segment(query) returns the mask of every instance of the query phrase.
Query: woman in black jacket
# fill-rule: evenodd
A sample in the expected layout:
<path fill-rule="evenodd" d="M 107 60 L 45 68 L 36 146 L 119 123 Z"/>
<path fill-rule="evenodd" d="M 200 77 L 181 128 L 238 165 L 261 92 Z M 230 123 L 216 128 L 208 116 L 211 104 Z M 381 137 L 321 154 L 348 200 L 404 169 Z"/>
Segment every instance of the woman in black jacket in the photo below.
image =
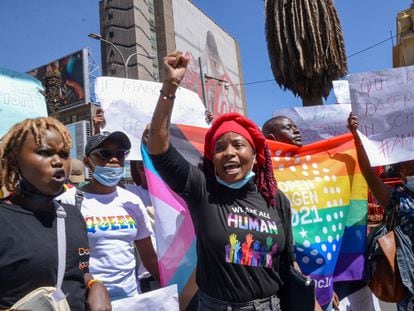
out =
<path fill-rule="evenodd" d="M 0 201 L 0 309 L 9 308 L 20 299 L 32 291 L 40 287 L 54 287 L 57 283 L 58 257 L 56 204 L 54 199 L 62 192 L 64 183 L 69 173 L 71 140 L 70 134 L 63 124 L 51 117 L 42 117 L 34 119 L 27 119 L 13 126 L 0 141 L 0 181 L 12 194 Z M 63 205 L 66 215 L 65 221 L 66 241 L 66 264 L 61 289 L 69 304 L 71 310 L 85 310 L 88 303 L 90 310 L 112 310 L 106 289 L 100 281 L 96 280 L 88 273 L 89 255 L 89 245 L 86 233 L 86 225 L 79 211 L 72 206 Z"/>

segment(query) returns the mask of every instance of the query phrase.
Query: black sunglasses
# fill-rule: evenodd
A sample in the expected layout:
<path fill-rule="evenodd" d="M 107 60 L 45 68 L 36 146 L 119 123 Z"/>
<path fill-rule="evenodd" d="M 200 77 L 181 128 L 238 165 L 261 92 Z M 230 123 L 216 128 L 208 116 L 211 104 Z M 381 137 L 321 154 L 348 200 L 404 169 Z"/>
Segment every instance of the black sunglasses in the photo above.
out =
<path fill-rule="evenodd" d="M 108 160 L 113 158 L 114 157 L 118 159 L 123 159 L 129 154 L 129 150 L 118 150 L 114 151 L 110 149 L 100 148 L 102 149 L 96 149 L 91 153 L 96 153 L 99 157 L 105 160 Z"/>

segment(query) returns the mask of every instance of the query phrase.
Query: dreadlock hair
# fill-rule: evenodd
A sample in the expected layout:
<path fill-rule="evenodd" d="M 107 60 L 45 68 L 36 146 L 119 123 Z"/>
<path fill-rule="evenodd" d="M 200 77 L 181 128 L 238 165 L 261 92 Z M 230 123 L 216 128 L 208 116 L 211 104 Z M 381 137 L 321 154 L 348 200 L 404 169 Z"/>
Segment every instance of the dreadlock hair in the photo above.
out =
<path fill-rule="evenodd" d="M 4 185 L 8 191 L 12 192 L 16 190 L 16 186 L 21 178 L 19 164 L 17 160 L 22 146 L 29 134 L 33 135 L 35 142 L 39 147 L 42 144 L 47 130 L 53 129 L 61 135 L 65 149 L 70 150 L 72 143 L 70 134 L 66 127 L 61 122 L 54 118 L 50 117 L 38 117 L 40 118 L 27 119 L 12 126 L 1 140 L 0 145 L 0 184 Z"/>

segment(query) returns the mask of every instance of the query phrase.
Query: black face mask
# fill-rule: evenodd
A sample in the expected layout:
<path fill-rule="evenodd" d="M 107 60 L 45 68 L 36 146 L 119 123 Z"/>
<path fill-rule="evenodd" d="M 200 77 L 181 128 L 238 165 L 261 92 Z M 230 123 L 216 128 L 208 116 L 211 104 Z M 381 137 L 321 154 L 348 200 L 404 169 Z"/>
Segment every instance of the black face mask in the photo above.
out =
<path fill-rule="evenodd" d="M 63 186 L 62 189 L 58 194 L 54 195 L 47 195 L 42 193 L 26 179 L 22 177 L 16 190 L 16 194 L 25 197 L 29 197 L 34 200 L 51 201 L 52 200 L 59 195 L 64 192 Z"/>

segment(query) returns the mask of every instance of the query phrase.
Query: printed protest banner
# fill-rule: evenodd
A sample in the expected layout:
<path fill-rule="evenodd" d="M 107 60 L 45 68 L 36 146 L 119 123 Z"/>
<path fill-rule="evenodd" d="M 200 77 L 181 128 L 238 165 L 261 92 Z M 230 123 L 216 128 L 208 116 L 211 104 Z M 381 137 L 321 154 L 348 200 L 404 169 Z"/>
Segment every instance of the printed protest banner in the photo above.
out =
<path fill-rule="evenodd" d="M 359 118 L 359 125 L 360 135 L 372 166 L 386 165 L 412 159 L 414 150 L 414 66 L 397 68 L 374 72 L 367 72 L 354 74 L 347 76 L 349 81 L 352 105 L 352 110 Z"/>
<path fill-rule="evenodd" d="M 38 91 L 43 89 L 41 83 L 37 80 L 29 75 L 2 68 L 0 68 L 0 138 L 4 135 L 12 125 L 27 118 L 33 118 L 43 116 L 47 116 L 47 111 L 45 99 L 43 95 Z"/>
<path fill-rule="evenodd" d="M 347 124 L 347 119 L 351 110 L 351 106 L 347 104 L 339 104 L 335 105 L 327 105 L 304 107 L 295 107 L 275 110 L 272 114 L 273 117 L 278 116 L 288 116 L 298 126 L 301 132 L 303 144 L 307 144 L 328 138 L 344 134 L 349 132 L 346 126 Z"/>
<path fill-rule="evenodd" d="M 147 124 L 150 123 L 155 106 L 160 95 L 160 91 L 162 84 L 157 82 L 109 77 L 100 77 L 95 80 L 94 88 L 96 100 L 101 105 L 105 112 L 106 126 L 103 130 L 111 132 L 117 130 L 125 132 L 130 138 L 132 145 L 131 151 L 128 157 L 129 160 L 137 160 L 141 159 L 140 147 L 142 134 Z M 172 123 L 192 125 L 202 127 L 206 127 L 205 114 L 205 108 L 197 94 L 180 86 L 176 94 L 176 98 L 174 102 L 174 108 L 171 119 Z"/>
<path fill-rule="evenodd" d="M 346 134 L 300 147 L 268 141 L 272 155 L 275 175 L 278 182 L 278 188 L 285 193 L 292 203 L 292 220 L 294 235 L 296 256 L 302 270 L 316 281 L 318 301 L 324 305 L 332 299 L 334 281 L 357 280 L 362 278 L 364 262 L 367 207 L 367 187 L 358 166 L 352 134 Z M 162 285 L 177 284 L 180 296 L 186 294 L 188 299 L 195 291 L 195 287 L 192 279 L 196 263 L 195 236 L 190 214 L 183 200 L 166 186 L 152 164 L 148 156 L 144 156 L 144 162 L 149 189 L 155 209 L 157 248 Z M 170 133 L 172 143 L 194 166 L 199 163 L 202 156 L 205 129 L 190 126 L 172 125 Z"/>

